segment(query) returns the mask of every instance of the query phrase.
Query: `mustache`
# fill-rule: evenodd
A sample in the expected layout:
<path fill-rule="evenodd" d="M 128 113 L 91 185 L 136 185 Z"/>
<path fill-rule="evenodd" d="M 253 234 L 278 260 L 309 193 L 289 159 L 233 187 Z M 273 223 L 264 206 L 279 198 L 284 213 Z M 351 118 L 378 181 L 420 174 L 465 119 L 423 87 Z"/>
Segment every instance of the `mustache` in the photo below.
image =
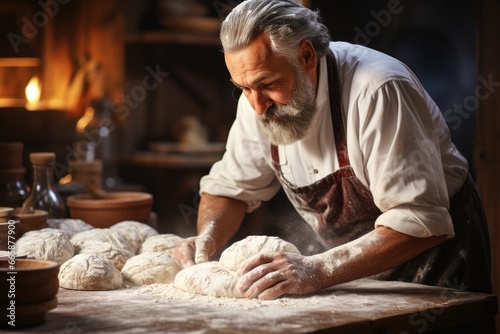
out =
<path fill-rule="evenodd" d="M 284 120 L 289 119 L 298 114 L 298 109 L 293 106 L 294 105 L 282 106 L 273 105 L 268 108 L 264 114 L 259 116 L 260 120 L 265 123 L 267 123 L 274 119 L 278 118 Z"/>

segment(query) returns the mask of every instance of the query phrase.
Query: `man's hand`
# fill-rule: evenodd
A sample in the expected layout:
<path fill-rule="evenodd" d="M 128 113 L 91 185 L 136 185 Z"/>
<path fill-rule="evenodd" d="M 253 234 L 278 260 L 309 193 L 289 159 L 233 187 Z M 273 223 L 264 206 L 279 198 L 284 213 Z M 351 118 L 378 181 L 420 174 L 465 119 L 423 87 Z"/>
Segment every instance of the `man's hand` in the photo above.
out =
<path fill-rule="evenodd" d="M 325 288 L 321 273 L 322 264 L 313 258 L 291 253 L 277 253 L 271 256 L 257 255 L 252 257 L 245 261 L 238 271 L 239 280 L 237 286 L 244 293 L 247 298 L 256 298 L 265 300 L 274 299 L 286 294 L 307 294 L 315 292 Z"/>
<path fill-rule="evenodd" d="M 249 298 L 274 299 L 286 294 L 307 294 L 317 292 L 325 288 L 357 279 L 381 273 L 405 262 L 426 250 L 436 246 L 446 240 L 446 235 L 421 238 L 409 236 L 386 227 L 381 226 L 357 239 L 322 253 L 306 257 L 301 255 L 286 253 L 277 253 L 271 256 L 257 255 L 248 259 L 243 263 L 238 272 L 239 280 L 237 287 Z"/>
<path fill-rule="evenodd" d="M 172 256 L 181 267 L 183 268 L 208 261 L 210 256 L 216 251 L 216 245 L 214 239 L 211 237 L 203 234 L 199 236 L 190 237 L 180 241 L 174 250 Z"/>
<path fill-rule="evenodd" d="M 238 200 L 224 197 L 211 195 L 204 193 L 201 196 L 198 214 L 197 228 L 198 236 L 190 237 L 181 241 L 174 250 L 172 256 L 182 268 L 188 267 L 200 263 L 207 262 L 236 232 L 241 224 L 247 208 L 246 203 Z"/>

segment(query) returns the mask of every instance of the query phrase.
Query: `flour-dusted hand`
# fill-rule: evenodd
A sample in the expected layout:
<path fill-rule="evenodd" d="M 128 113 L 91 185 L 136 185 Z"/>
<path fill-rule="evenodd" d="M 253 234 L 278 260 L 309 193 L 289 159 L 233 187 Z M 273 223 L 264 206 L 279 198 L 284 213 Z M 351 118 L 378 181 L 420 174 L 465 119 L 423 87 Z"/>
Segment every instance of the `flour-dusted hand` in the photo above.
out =
<path fill-rule="evenodd" d="M 210 256 L 214 254 L 216 250 L 215 242 L 213 238 L 205 234 L 201 234 L 201 235 L 184 239 L 179 242 L 176 247 L 172 252 L 172 256 L 181 267 L 182 268 L 188 267 L 197 264 L 206 262 L 209 260 Z"/>
<path fill-rule="evenodd" d="M 272 255 L 266 255 L 260 254 L 252 257 L 245 261 L 240 268 L 237 273 L 239 277 L 237 288 L 241 290 L 247 298 L 256 298 L 264 300 L 274 299 L 287 294 L 307 294 L 316 292 L 326 287 L 323 272 L 324 265 L 314 257 L 307 257 L 299 254 L 279 252 Z"/>

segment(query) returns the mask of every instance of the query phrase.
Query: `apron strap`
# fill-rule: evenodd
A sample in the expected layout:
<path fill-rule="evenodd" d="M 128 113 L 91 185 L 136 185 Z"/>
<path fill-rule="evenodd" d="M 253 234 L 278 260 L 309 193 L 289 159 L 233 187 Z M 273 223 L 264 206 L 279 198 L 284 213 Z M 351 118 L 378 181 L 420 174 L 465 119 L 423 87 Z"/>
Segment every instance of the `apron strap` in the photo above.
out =
<path fill-rule="evenodd" d="M 346 134 L 344 125 L 339 84 L 339 78 L 337 64 L 332 51 L 328 47 L 328 52 L 326 56 L 328 77 L 328 85 L 330 104 L 336 149 L 340 168 L 345 167 L 350 165 L 347 149 L 347 145 Z"/>

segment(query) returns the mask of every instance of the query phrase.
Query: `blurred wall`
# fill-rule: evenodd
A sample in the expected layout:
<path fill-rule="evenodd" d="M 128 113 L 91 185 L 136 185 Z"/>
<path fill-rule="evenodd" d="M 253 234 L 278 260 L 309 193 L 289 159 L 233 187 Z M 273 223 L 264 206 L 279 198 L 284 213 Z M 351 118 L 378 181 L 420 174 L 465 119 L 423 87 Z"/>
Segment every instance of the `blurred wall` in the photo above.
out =
<path fill-rule="evenodd" d="M 478 106 L 475 100 L 470 98 L 474 96 L 477 82 L 476 77 L 476 2 L 472 0 L 451 2 L 442 0 L 379 0 L 365 1 L 357 0 L 340 2 L 324 0 L 312 0 L 312 8 L 319 11 L 330 31 L 333 40 L 347 41 L 367 46 L 391 55 L 407 64 L 420 79 L 423 85 L 442 111 L 450 129 L 453 141 L 472 166 L 473 154 L 473 144 L 475 133 L 475 116 Z"/>

